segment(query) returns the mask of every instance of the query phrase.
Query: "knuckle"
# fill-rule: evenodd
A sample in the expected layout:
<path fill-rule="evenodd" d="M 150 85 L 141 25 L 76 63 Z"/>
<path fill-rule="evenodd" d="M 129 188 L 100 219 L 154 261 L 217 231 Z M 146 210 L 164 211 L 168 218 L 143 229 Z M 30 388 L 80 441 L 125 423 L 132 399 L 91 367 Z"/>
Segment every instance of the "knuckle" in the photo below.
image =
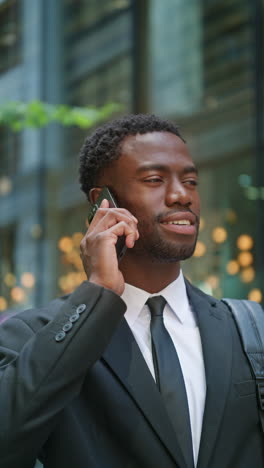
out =
<path fill-rule="evenodd" d="M 104 214 L 106 212 L 106 208 L 99 207 L 97 210 L 97 213 L 102 214 Z"/>
<path fill-rule="evenodd" d="M 104 236 L 104 232 L 100 232 L 102 231 L 98 232 L 95 236 L 95 240 L 99 240 Z"/>
<path fill-rule="evenodd" d="M 82 252 L 84 250 L 86 243 L 85 237 L 81 242 L 80 245 L 80 251 Z"/>

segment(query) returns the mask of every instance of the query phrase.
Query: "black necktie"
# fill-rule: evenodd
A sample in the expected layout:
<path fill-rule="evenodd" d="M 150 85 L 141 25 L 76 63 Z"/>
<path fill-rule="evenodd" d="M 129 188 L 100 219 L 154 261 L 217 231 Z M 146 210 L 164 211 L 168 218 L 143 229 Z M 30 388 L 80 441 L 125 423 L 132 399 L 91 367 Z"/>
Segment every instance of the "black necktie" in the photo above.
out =
<path fill-rule="evenodd" d="M 148 299 L 147 303 L 151 313 L 151 322 L 150 326 L 151 332 L 153 360 L 157 385 L 163 398 L 168 414 L 179 439 L 183 452 L 189 467 L 194 466 L 191 431 L 188 404 L 185 386 L 180 364 L 178 356 L 172 340 L 164 324 L 163 317 L 163 310 L 167 301 L 161 296 L 156 296 Z"/>

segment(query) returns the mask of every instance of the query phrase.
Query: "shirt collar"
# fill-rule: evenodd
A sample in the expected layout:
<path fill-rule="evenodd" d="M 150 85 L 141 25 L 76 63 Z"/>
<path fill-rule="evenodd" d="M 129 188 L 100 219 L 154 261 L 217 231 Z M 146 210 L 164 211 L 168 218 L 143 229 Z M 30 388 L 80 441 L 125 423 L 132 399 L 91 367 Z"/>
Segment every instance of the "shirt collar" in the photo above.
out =
<path fill-rule="evenodd" d="M 136 321 L 148 298 L 158 295 L 162 295 L 182 324 L 186 320 L 189 309 L 189 303 L 186 290 L 186 287 L 182 271 L 180 271 L 179 277 L 159 292 L 154 294 L 151 294 L 141 289 L 126 283 L 125 285 L 125 289 L 121 297 L 127 305 L 127 310 L 125 314 L 125 318 L 130 326 Z"/>

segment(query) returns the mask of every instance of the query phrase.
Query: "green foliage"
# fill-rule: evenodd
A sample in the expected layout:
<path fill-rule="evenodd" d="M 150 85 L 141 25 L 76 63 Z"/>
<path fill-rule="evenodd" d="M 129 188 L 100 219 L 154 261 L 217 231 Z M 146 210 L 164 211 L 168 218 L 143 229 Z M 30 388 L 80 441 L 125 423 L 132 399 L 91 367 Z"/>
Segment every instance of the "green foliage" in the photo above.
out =
<path fill-rule="evenodd" d="M 121 107 L 116 104 L 110 103 L 100 108 L 86 107 L 72 107 L 65 105 L 54 105 L 35 100 L 27 103 L 16 101 L 10 102 L 0 105 L 0 125 L 6 126 L 15 131 L 19 131 L 25 128 L 41 128 L 48 125 L 49 123 L 56 122 L 61 124 L 64 126 L 75 126 L 86 129 L 100 122 L 105 120 Z"/>

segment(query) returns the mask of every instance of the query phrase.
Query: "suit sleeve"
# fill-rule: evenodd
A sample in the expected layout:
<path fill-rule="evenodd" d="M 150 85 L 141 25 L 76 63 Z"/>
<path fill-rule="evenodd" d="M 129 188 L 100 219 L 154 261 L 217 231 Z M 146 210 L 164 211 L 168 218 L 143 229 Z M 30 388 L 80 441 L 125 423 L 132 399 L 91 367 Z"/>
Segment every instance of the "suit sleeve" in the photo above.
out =
<path fill-rule="evenodd" d="M 42 446 L 46 441 L 56 422 L 56 416 L 80 391 L 86 372 L 102 354 L 110 340 L 126 309 L 124 302 L 113 292 L 85 281 L 66 301 L 56 301 L 43 311 L 34 310 L 22 313 L 6 321 L 0 328 L 0 468 L 32 468 Z"/>

